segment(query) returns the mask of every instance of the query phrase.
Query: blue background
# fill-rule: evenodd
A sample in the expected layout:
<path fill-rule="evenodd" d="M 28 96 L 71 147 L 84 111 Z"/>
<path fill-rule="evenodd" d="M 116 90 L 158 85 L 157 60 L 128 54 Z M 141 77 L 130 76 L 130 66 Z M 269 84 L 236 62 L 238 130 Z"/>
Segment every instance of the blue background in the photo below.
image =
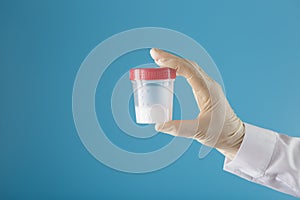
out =
<path fill-rule="evenodd" d="M 72 116 L 72 89 L 77 70 L 86 56 L 97 44 L 113 34 L 136 27 L 155 26 L 173 29 L 185 33 L 199 42 L 210 54 L 218 66 L 223 77 L 229 101 L 242 120 L 294 136 L 300 136 L 299 108 L 300 96 L 299 88 L 300 60 L 300 4 L 299 0 L 206 1 L 34 1 L 15 1 L 1 0 L 0 5 L 0 86 L 1 90 L 0 111 L 0 199 L 65 199 L 69 198 L 78 199 L 112 199 L 116 198 L 147 199 L 185 198 L 192 199 L 268 199 L 296 199 L 289 196 L 246 181 L 222 170 L 223 156 L 215 151 L 201 161 L 197 157 L 200 145 L 194 142 L 187 152 L 175 163 L 162 170 L 145 174 L 129 174 L 116 171 L 105 166 L 92 157 L 81 143 L 76 131 Z M 145 58 L 145 62 L 152 61 L 146 51 L 136 52 L 140 60 L 135 56 L 127 60 L 126 64 L 137 64 Z M 113 68 L 106 75 L 113 74 L 115 80 L 131 67 L 120 63 L 120 68 Z M 121 134 L 109 117 L 100 122 L 112 127 L 112 134 Z M 101 87 L 97 92 L 97 99 L 100 94 L 104 102 L 110 100 L 110 92 L 101 92 Z M 131 138 L 111 137 L 125 147 Z M 157 146 L 162 145 L 171 136 L 160 136 L 165 138 L 161 141 L 156 139 Z M 143 151 L 143 145 L 139 145 L 137 150 Z M 96 110 L 101 113 L 101 102 Z"/>

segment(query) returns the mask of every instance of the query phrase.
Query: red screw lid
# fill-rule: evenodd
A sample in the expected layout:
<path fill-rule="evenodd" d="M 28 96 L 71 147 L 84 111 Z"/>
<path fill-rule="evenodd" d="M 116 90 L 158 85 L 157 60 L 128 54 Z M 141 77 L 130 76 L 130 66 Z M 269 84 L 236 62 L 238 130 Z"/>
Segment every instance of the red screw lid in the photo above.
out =
<path fill-rule="evenodd" d="M 171 68 L 163 67 L 165 68 L 136 68 L 130 69 L 130 80 L 153 80 L 170 79 L 175 79 L 176 77 L 176 70 Z"/>

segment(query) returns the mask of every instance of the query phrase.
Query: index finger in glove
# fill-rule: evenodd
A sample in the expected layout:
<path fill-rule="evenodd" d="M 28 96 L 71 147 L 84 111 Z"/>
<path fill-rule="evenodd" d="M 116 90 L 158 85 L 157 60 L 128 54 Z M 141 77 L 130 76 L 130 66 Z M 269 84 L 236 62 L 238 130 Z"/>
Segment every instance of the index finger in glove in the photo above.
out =
<path fill-rule="evenodd" d="M 161 67 L 169 67 L 177 70 L 177 74 L 185 77 L 190 85 L 194 91 L 195 92 L 200 92 L 207 97 L 208 97 L 209 93 L 207 87 L 207 82 L 211 80 L 207 74 L 194 62 L 185 59 L 155 48 L 151 49 L 150 53 L 156 64 L 157 64 Z"/>

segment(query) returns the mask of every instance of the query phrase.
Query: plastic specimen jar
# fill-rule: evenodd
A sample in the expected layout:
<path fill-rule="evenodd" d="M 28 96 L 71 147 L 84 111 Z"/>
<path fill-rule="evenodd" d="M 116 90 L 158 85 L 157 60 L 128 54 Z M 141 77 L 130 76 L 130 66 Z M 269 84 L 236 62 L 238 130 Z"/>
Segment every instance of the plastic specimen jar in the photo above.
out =
<path fill-rule="evenodd" d="M 130 70 L 130 79 L 132 83 L 134 95 L 135 112 L 136 118 L 136 122 L 142 124 L 149 124 L 160 123 L 172 120 L 173 96 L 174 81 L 176 77 L 176 70 L 171 68 L 134 68 Z"/>

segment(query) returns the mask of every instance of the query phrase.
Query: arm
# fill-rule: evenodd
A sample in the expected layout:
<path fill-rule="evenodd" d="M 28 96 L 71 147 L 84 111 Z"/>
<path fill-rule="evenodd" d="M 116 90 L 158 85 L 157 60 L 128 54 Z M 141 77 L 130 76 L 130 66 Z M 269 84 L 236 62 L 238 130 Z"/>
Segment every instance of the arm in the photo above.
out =
<path fill-rule="evenodd" d="M 296 138 L 281 134 L 265 129 L 254 126 L 246 123 L 245 136 L 240 148 L 233 160 L 225 158 L 224 170 L 237 175 L 248 180 L 271 188 L 300 198 L 300 138 Z"/>
<path fill-rule="evenodd" d="M 200 112 L 196 119 L 190 120 L 174 120 L 160 124 L 156 124 L 155 128 L 159 131 L 176 136 L 192 138 L 208 146 L 214 147 L 226 157 L 224 167 L 224 169 L 241 177 L 249 180 L 295 196 L 300 196 L 300 138 L 294 138 L 279 134 L 272 131 L 253 126 L 242 122 L 235 113 L 228 102 L 219 84 L 207 75 L 202 68 L 194 62 L 181 58 L 158 49 L 151 49 L 150 54 L 157 64 L 161 67 L 170 67 L 177 70 L 177 75 L 185 77 L 191 87 Z"/>

